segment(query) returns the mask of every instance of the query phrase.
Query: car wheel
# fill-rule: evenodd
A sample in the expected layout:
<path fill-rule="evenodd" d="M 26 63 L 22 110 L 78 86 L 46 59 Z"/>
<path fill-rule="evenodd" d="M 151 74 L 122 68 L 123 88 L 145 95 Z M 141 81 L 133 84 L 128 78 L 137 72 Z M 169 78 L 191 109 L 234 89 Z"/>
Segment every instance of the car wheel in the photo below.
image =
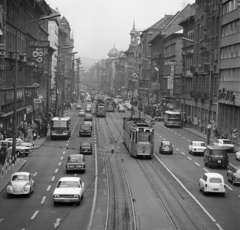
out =
<path fill-rule="evenodd" d="M 54 202 L 54 206 L 57 206 L 57 202 L 55 200 Z"/>
<path fill-rule="evenodd" d="M 192 151 L 191 150 L 191 155 L 194 156 L 196 154 Z"/>
<path fill-rule="evenodd" d="M 203 189 L 202 191 L 204 196 L 205 195 L 206 197 L 207 194 L 205 190 Z"/>
<path fill-rule="evenodd" d="M 31 189 L 29 193 L 28 192 L 28 197 L 31 197 L 32 193 Z"/>
<path fill-rule="evenodd" d="M 227 193 L 222 193 L 222 196 L 225 197 L 225 194 Z"/>
<path fill-rule="evenodd" d="M 76 201 L 76 205 L 79 206 L 81 202 L 81 198 L 77 203 Z"/>

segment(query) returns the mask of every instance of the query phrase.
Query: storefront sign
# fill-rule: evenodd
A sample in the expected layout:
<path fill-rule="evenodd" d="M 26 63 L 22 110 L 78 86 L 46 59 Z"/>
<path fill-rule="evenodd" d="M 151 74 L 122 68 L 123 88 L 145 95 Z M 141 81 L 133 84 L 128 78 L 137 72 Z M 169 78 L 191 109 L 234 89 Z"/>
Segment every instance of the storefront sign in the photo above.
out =
<path fill-rule="evenodd" d="M 33 112 L 33 106 L 31 105 L 29 106 L 27 106 L 26 109 L 26 114 L 28 114 L 32 112 Z"/>
<path fill-rule="evenodd" d="M 50 41 L 44 41 L 36 40 L 32 40 L 30 41 L 29 42 L 29 47 L 32 48 L 48 48 L 50 44 Z"/>
<path fill-rule="evenodd" d="M 6 90 L 4 97 L 5 95 L 4 100 L 4 102 L 7 103 L 12 102 L 14 99 L 14 91 L 12 90 L 8 90 L 7 92 Z M 19 99 L 23 99 L 23 90 L 17 90 L 16 98 Z"/>

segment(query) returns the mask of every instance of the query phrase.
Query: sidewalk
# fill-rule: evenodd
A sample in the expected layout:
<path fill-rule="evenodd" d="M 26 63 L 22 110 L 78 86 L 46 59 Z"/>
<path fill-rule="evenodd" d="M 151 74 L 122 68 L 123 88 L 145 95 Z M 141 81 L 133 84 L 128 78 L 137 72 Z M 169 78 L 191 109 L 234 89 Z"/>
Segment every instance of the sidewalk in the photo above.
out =
<path fill-rule="evenodd" d="M 2 171 L 0 171 L 0 195 L 3 193 L 9 182 L 12 174 L 16 172 L 21 171 L 21 170 L 27 162 L 27 157 L 25 158 L 18 158 L 18 159 L 15 164 L 16 165 L 8 165 L 8 164 L 4 166 Z M 35 140 L 33 151 L 40 148 L 41 146 L 46 140 L 48 136 L 47 134 L 47 137 L 42 138 L 38 139 Z"/>

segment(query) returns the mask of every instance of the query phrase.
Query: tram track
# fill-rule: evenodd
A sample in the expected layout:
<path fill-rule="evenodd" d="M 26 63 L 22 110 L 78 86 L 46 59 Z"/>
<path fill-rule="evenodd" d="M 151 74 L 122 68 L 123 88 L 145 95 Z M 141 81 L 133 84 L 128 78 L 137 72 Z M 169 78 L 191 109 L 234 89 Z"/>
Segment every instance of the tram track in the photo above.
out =
<path fill-rule="evenodd" d="M 125 189 L 128 183 L 126 176 L 126 173 L 123 167 L 121 160 L 118 155 L 113 156 L 111 150 L 105 148 L 104 155 L 104 161 L 106 165 L 107 176 L 108 196 L 107 212 L 105 226 L 105 230 L 111 229 L 118 230 L 137 230 L 136 223 L 134 215 L 133 204 L 128 204 L 132 202 L 131 193 Z M 113 133 L 109 127 L 106 119 L 96 118 L 98 126 L 101 131 L 105 129 L 107 130 L 107 134 L 99 136 L 101 144 L 101 146 L 107 146 L 109 142 L 108 136 L 110 140 L 110 145 L 114 146 L 116 141 L 113 137 Z M 131 197 L 128 200 L 127 197 Z M 129 184 L 127 186 L 129 189 Z"/>
<path fill-rule="evenodd" d="M 156 198 L 159 203 L 166 214 L 173 228 L 177 230 L 181 229 L 198 230 L 207 230 L 204 224 L 192 210 L 184 200 L 181 195 L 177 190 L 171 183 L 163 173 L 167 173 L 159 163 L 153 159 L 154 160 L 143 160 L 135 159 L 136 162 L 148 184 Z M 114 117 L 108 113 L 110 115 L 108 116 L 112 121 L 120 136 L 121 132 L 122 127 L 121 127 L 114 122 Z M 124 117 L 117 113 L 114 114 L 122 118 Z"/>

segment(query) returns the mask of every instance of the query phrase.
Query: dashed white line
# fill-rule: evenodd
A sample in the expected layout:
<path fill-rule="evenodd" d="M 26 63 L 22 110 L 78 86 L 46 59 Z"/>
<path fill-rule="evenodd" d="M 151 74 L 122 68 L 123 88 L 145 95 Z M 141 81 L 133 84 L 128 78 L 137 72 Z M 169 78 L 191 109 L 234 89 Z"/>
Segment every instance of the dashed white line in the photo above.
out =
<path fill-rule="evenodd" d="M 181 138 L 185 139 L 187 138 L 183 137 Z"/>
<path fill-rule="evenodd" d="M 221 230 L 223 230 L 223 228 L 217 223 L 216 222 L 217 227 Z"/>
<path fill-rule="evenodd" d="M 42 199 L 41 204 L 43 204 L 46 198 L 46 197 L 45 195 Z"/>
<path fill-rule="evenodd" d="M 178 150 L 180 149 L 176 148 L 177 151 L 180 151 Z"/>
<path fill-rule="evenodd" d="M 189 157 L 188 158 L 189 160 L 193 160 Z"/>
<path fill-rule="evenodd" d="M 201 166 L 196 162 L 194 163 L 199 166 Z"/>
<path fill-rule="evenodd" d="M 63 157 L 63 155 L 61 158 L 62 161 Z"/>
<path fill-rule="evenodd" d="M 51 189 L 51 185 L 48 186 L 46 191 L 49 191 Z"/>
<path fill-rule="evenodd" d="M 59 162 L 58 166 L 62 165 L 61 164 L 61 162 Z"/>
<path fill-rule="evenodd" d="M 37 175 L 37 171 L 34 175 L 33 173 L 34 177 Z"/>
<path fill-rule="evenodd" d="M 226 184 L 226 187 L 228 187 L 228 189 L 233 190 L 233 189 Z"/>
<path fill-rule="evenodd" d="M 188 139 L 186 140 L 190 142 L 190 140 Z"/>
<path fill-rule="evenodd" d="M 186 154 L 182 152 L 181 152 L 184 156 Z"/>
<path fill-rule="evenodd" d="M 209 172 L 207 169 L 203 168 L 204 171 Z"/>
<path fill-rule="evenodd" d="M 31 218 L 32 219 L 34 219 L 38 213 L 40 211 L 36 211 Z"/>
<path fill-rule="evenodd" d="M 51 180 L 52 181 L 54 181 L 55 177 L 54 175 Z"/>
<path fill-rule="evenodd" d="M 63 151 L 63 154 L 65 154 L 65 151 Z"/>
<path fill-rule="evenodd" d="M 58 167 L 55 171 L 56 174 L 58 171 Z"/>

